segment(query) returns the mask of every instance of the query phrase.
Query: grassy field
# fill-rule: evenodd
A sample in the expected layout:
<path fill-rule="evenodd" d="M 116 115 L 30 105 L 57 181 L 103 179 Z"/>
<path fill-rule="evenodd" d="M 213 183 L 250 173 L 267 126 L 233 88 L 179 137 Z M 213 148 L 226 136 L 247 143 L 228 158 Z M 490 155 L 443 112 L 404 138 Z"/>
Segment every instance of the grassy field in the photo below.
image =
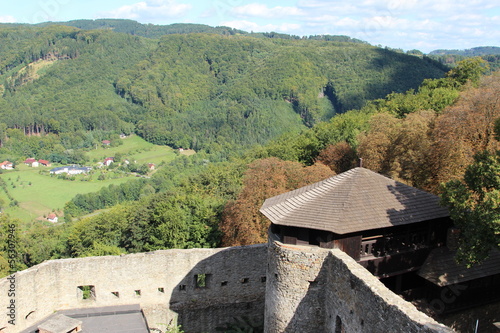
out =
<path fill-rule="evenodd" d="M 82 176 L 77 176 L 74 181 L 56 178 L 47 174 L 50 169 L 57 166 L 32 168 L 20 163 L 15 170 L 7 171 L 0 175 L 7 185 L 7 192 L 20 204 L 13 207 L 9 206 L 10 201 L 4 190 L 0 188 L 0 197 L 4 202 L 3 211 L 13 217 L 18 218 L 27 223 L 36 219 L 42 219 L 54 210 L 60 215 L 65 204 L 77 194 L 93 192 L 111 184 L 119 184 L 135 178 L 131 175 L 115 179 L 98 180 L 95 175 L 91 181 L 81 181 Z M 159 164 L 163 161 L 167 162 L 177 157 L 172 148 L 164 146 L 157 146 L 147 142 L 137 136 L 131 136 L 123 140 L 123 145 L 108 148 L 100 147 L 87 153 L 89 160 L 89 166 L 95 166 L 96 162 L 120 153 L 123 159 L 127 159 L 132 162 L 136 160 L 138 164 L 149 163 Z"/>
<path fill-rule="evenodd" d="M 99 147 L 88 152 L 87 155 L 90 161 L 95 163 L 103 160 L 107 157 L 113 157 L 118 153 L 122 155 L 122 160 L 127 159 L 132 162 L 135 161 L 140 164 L 147 163 L 153 163 L 157 165 L 163 161 L 166 162 L 173 160 L 176 156 L 173 149 L 167 146 L 160 146 L 152 144 L 135 135 L 133 135 L 123 139 L 121 139 L 124 144 L 116 147 Z"/>
<path fill-rule="evenodd" d="M 99 181 L 84 181 L 76 180 L 74 181 L 66 180 L 44 174 L 38 173 L 45 168 L 29 168 L 23 165 L 18 167 L 17 170 L 6 172 L 0 175 L 7 185 L 7 189 L 11 196 L 20 203 L 18 207 L 8 207 L 9 199 L 2 189 L 0 196 L 6 204 L 4 210 L 9 215 L 27 222 L 47 215 L 53 210 L 61 211 L 64 206 L 64 204 L 77 194 L 82 193 L 94 192 L 105 186 L 112 184 L 119 184 L 135 178 L 133 176 Z"/>

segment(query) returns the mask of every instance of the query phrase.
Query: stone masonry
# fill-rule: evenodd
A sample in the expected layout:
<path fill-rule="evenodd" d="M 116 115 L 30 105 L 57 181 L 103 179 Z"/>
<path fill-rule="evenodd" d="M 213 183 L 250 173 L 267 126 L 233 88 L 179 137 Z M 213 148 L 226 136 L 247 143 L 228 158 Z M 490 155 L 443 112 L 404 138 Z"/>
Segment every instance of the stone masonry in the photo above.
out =
<path fill-rule="evenodd" d="M 127 255 L 51 260 L 15 274 L 16 326 L 9 325 L 7 314 L 0 316 L 1 333 L 17 332 L 38 322 L 58 310 L 133 304 L 139 304 L 145 315 L 149 327 L 164 332 L 169 323 L 179 323 L 186 333 L 211 332 L 243 318 L 251 323 L 264 323 L 265 333 L 288 332 L 377 332 L 400 332 L 445 333 L 451 330 L 418 311 L 415 307 L 390 291 L 375 277 L 340 250 L 331 250 L 308 246 L 285 245 L 273 240 L 270 244 L 214 249 L 167 250 Z M 5 313 L 10 300 L 6 295 L 12 281 L 4 277 L 0 282 L 0 306 Z"/>
<path fill-rule="evenodd" d="M 268 255 L 268 274 L 266 292 L 265 332 L 330 332 L 334 333 L 349 332 L 415 332 L 436 333 L 453 332 L 449 328 L 438 323 L 415 308 L 412 304 L 405 301 L 385 287 L 380 281 L 343 252 L 337 249 L 331 250 L 316 247 L 289 245 L 273 241 L 269 246 Z"/>
<path fill-rule="evenodd" d="M 8 290 L 11 282 L 6 278 L 0 280 L 0 326 L 2 333 L 18 332 L 30 326 L 58 310 L 131 304 L 140 304 L 150 328 L 157 328 L 164 332 L 167 325 L 178 318 L 186 332 L 211 332 L 238 317 L 244 315 L 255 321 L 263 322 L 266 267 L 266 245 L 210 249 L 167 250 L 118 256 L 93 257 L 72 259 L 50 260 L 15 274 L 15 298 L 8 298 Z M 15 300 L 16 326 L 8 325 L 7 307 L 11 299 Z"/>

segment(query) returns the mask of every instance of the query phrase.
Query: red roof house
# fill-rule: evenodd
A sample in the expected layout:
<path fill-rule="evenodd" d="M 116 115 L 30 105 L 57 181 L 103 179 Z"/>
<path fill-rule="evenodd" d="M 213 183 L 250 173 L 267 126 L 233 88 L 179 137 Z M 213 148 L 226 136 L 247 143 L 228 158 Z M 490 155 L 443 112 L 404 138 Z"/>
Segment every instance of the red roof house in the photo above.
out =
<path fill-rule="evenodd" d="M 23 163 L 29 166 L 33 167 L 37 167 L 39 166 L 39 162 L 35 159 L 33 158 L 30 158 L 26 159 Z"/>
<path fill-rule="evenodd" d="M 1 163 L 0 164 L 0 168 L 6 170 L 11 170 L 15 167 L 13 167 L 13 163 L 9 161 L 5 161 Z"/>
<path fill-rule="evenodd" d="M 38 159 L 39 164 L 40 164 L 44 166 L 50 166 L 51 164 L 49 161 L 40 159 L 39 161 Z"/>
<path fill-rule="evenodd" d="M 56 214 L 52 213 L 51 213 L 47 216 L 47 220 L 51 222 L 55 222 L 54 223 L 58 222 L 58 218 Z"/>
<path fill-rule="evenodd" d="M 107 157 L 109 158 L 105 158 L 105 161 L 104 159 L 103 163 L 105 166 L 109 166 L 110 164 L 114 162 L 114 157 Z"/>

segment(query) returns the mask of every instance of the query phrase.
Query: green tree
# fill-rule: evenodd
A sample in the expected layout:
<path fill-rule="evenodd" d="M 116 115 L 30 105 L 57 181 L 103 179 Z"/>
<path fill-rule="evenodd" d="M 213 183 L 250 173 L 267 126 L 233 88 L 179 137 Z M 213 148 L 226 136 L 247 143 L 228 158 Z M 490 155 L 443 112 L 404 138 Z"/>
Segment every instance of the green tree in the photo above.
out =
<path fill-rule="evenodd" d="M 473 58 L 467 58 L 463 60 L 458 62 L 456 67 L 451 70 L 447 73 L 447 76 L 455 80 L 462 85 L 469 81 L 475 84 L 479 81 L 480 77 L 488 70 L 488 63 L 480 57 L 475 57 Z"/>
<path fill-rule="evenodd" d="M 443 185 L 441 199 L 443 204 L 449 208 L 451 217 L 461 231 L 460 236 L 460 246 L 457 253 L 457 259 L 464 262 L 469 266 L 477 263 L 486 258 L 492 249 L 500 249 L 500 152 L 492 153 L 485 151 L 474 155 L 474 161 L 466 170 L 463 181 L 453 180 Z"/>

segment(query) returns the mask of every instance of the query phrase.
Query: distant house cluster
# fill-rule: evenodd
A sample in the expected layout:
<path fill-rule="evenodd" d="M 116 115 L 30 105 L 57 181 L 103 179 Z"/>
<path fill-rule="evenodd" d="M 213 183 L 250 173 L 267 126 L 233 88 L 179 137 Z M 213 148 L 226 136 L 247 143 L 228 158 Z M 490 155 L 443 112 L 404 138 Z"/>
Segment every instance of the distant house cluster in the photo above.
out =
<path fill-rule="evenodd" d="M 12 162 L 8 161 L 2 161 L 4 162 L 0 163 L 0 168 L 6 170 L 10 170 L 14 169 L 14 166 Z"/>
<path fill-rule="evenodd" d="M 84 174 L 88 173 L 93 168 L 89 167 L 84 167 L 76 165 L 70 165 L 72 166 L 67 166 L 57 167 L 50 170 L 50 174 L 57 174 L 55 175 L 62 174 L 67 174 L 71 175 Z"/>
<path fill-rule="evenodd" d="M 51 166 L 51 164 L 49 161 L 41 159 L 37 160 L 33 158 L 28 158 L 23 162 L 24 164 L 29 166 L 32 167 L 46 166 Z"/>

